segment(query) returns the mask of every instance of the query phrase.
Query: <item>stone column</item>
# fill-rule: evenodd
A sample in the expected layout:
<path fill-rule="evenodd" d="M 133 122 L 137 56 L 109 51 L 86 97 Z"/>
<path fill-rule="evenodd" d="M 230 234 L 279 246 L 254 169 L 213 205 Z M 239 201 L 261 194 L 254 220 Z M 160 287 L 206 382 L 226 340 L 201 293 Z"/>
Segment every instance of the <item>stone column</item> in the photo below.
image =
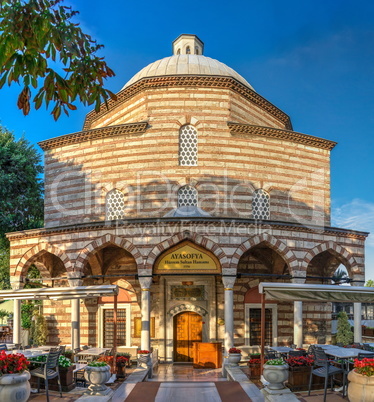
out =
<path fill-rule="evenodd" d="M 298 348 L 302 348 L 303 342 L 303 303 L 300 301 L 294 301 L 294 333 L 293 342 Z M 306 271 L 300 271 L 294 270 L 291 274 L 297 278 L 292 278 L 292 283 L 303 284 L 305 283 L 306 279 L 302 278 L 306 276 Z"/>
<path fill-rule="evenodd" d="M 294 343 L 298 348 L 302 348 L 303 342 L 303 321 L 302 323 L 303 317 L 302 318 L 303 313 L 303 303 L 300 301 L 294 301 Z"/>
<path fill-rule="evenodd" d="M 71 340 L 72 350 L 77 349 L 75 348 L 80 348 L 80 298 L 76 299 L 71 299 Z M 68 273 L 68 278 L 69 286 L 72 287 L 82 286 L 83 284 L 80 273 Z"/>
<path fill-rule="evenodd" d="M 224 287 L 224 305 L 225 333 L 224 342 L 225 354 L 227 354 L 229 349 L 234 346 L 234 325 L 233 302 L 233 289 L 236 278 L 236 276 L 222 276 L 222 279 Z"/>
<path fill-rule="evenodd" d="M 152 281 L 152 276 L 139 276 L 139 280 L 141 288 L 141 350 L 150 350 L 151 347 L 150 342 L 150 288 Z"/>
<path fill-rule="evenodd" d="M 74 349 L 80 348 L 80 299 L 72 299 L 71 302 L 71 322 L 72 326 L 71 339 L 72 349 L 74 352 Z"/>
<path fill-rule="evenodd" d="M 362 332 L 361 313 L 362 315 L 361 308 L 361 303 L 353 303 L 354 307 L 354 342 L 357 343 L 361 343 L 362 341 Z"/>
<path fill-rule="evenodd" d="M 14 299 L 13 325 L 13 343 L 20 344 L 21 342 L 21 299 Z M 24 286 L 24 284 L 20 278 L 11 278 L 10 280 L 12 289 L 15 290 L 22 289 Z"/>

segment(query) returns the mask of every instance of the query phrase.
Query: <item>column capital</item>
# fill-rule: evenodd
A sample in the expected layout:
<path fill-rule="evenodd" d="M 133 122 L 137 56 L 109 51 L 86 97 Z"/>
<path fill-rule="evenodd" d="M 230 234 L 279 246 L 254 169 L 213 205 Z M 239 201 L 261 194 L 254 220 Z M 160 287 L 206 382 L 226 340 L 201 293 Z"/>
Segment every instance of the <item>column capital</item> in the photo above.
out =
<path fill-rule="evenodd" d="M 12 290 L 14 290 L 23 289 L 25 284 L 24 283 L 24 277 L 20 276 L 22 277 L 10 277 L 10 282 Z"/>
<path fill-rule="evenodd" d="M 224 287 L 225 290 L 233 290 L 234 285 L 236 280 L 236 276 L 222 276 L 222 280 Z"/>
<path fill-rule="evenodd" d="M 68 278 L 68 282 L 70 287 L 82 286 L 83 284 L 83 280 L 80 272 L 68 272 L 67 274 Z"/>
<path fill-rule="evenodd" d="M 140 276 L 138 277 L 142 292 L 143 291 L 149 291 L 152 283 L 152 276 Z"/>

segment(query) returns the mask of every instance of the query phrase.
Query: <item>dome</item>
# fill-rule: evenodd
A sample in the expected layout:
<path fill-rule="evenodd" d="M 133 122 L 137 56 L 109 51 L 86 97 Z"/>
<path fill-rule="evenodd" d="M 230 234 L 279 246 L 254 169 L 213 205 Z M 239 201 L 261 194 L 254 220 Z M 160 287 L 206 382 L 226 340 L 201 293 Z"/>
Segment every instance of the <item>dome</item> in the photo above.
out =
<path fill-rule="evenodd" d="M 182 35 L 173 42 L 173 56 L 168 57 L 155 61 L 144 68 L 132 77 L 125 85 L 122 89 L 126 88 L 138 81 L 144 78 L 167 76 L 185 75 L 208 76 L 218 76 L 231 77 L 253 90 L 253 87 L 240 75 L 236 71 L 219 61 L 202 55 L 203 48 L 202 43 L 195 35 L 186 35 Z M 195 54 L 192 54 L 190 49 L 195 50 Z"/>

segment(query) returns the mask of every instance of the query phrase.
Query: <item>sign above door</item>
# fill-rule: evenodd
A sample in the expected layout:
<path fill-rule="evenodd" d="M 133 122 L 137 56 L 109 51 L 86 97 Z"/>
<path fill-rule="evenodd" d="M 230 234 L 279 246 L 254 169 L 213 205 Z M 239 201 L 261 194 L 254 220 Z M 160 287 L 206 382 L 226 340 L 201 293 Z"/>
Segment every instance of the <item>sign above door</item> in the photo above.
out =
<path fill-rule="evenodd" d="M 157 258 L 154 267 L 154 272 L 159 274 L 166 273 L 220 273 L 220 265 L 219 261 L 215 255 L 207 250 L 189 241 L 185 241 L 171 248 Z"/>

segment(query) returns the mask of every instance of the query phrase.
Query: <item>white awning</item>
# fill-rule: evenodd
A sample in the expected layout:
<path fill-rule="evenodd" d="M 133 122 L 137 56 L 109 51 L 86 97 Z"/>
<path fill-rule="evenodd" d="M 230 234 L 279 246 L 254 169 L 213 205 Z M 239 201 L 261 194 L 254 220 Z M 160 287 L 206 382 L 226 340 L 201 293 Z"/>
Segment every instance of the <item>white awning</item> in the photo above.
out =
<path fill-rule="evenodd" d="M 313 301 L 336 302 L 349 302 L 370 303 L 374 302 L 374 288 L 370 287 L 361 287 L 345 286 L 329 285 L 307 284 L 281 283 L 268 283 L 264 282 L 259 284 L 259 293 L 264 293 L 266 300 L 293 301 L 303 301 L 307 302 Z"/>
<path fill-rule="evenodd" d="M 12 300 L 16 299 L 27 300 L 55 300 L 89 298 L 105 296 L 118 295 L 119 290 L 117 285 L 98 285 L 96 286 L 61 287 L 41 288 L 22 289 L 14 290 L 4 290 L 0 291 L 0 300 Z"/>

